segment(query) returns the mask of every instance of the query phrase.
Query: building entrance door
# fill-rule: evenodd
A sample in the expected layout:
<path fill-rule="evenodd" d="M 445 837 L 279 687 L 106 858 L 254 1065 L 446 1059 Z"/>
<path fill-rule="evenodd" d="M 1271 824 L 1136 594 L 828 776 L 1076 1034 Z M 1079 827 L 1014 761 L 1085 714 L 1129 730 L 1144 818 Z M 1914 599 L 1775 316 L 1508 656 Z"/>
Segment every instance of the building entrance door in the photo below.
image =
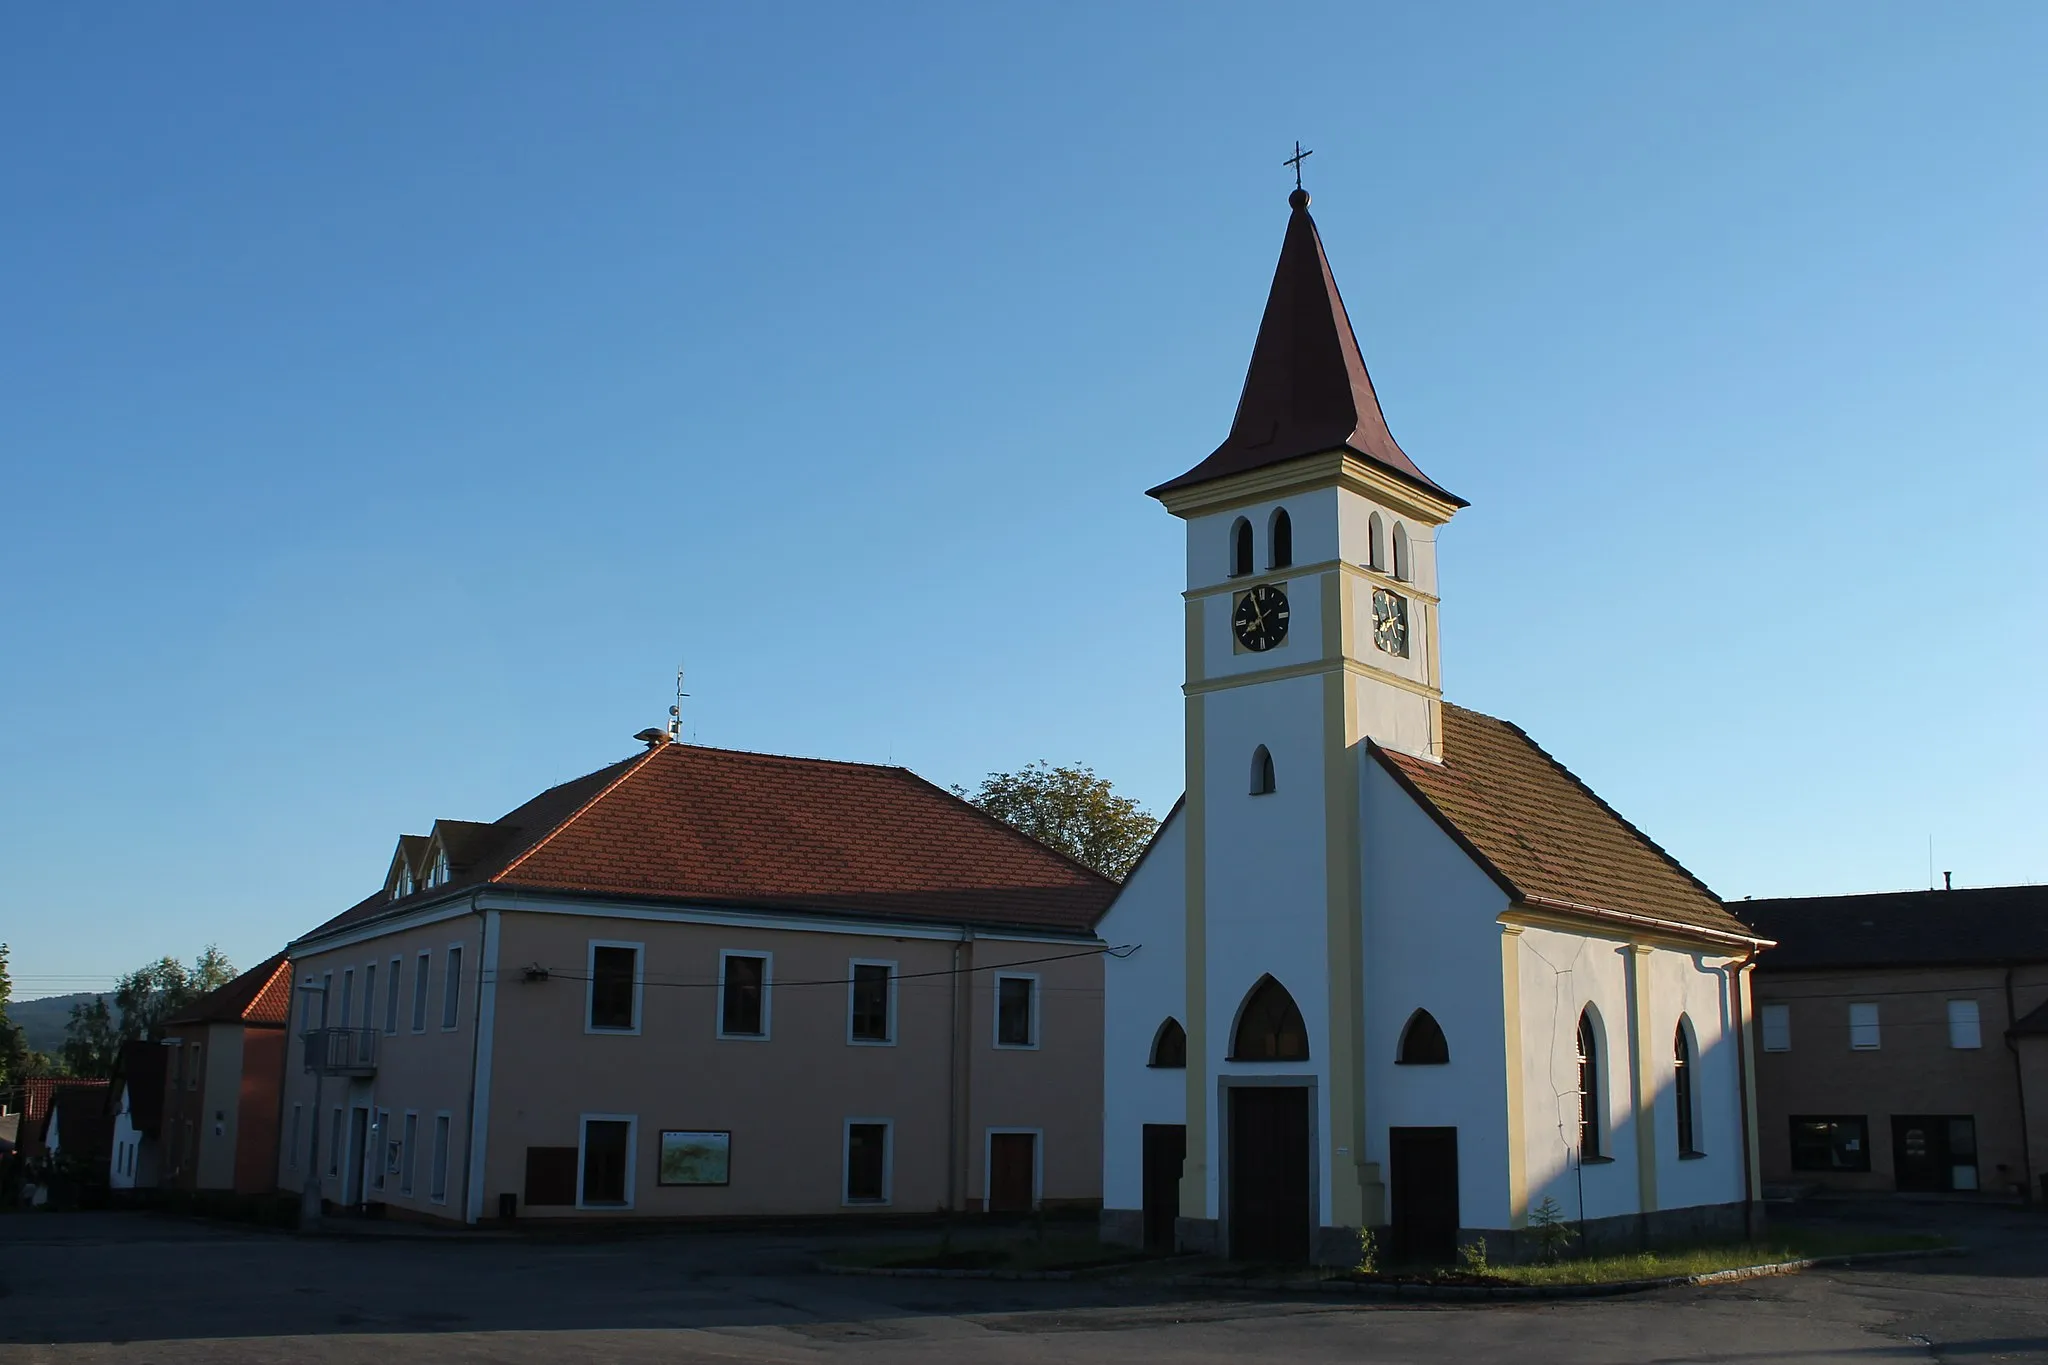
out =
<path fill-rule="evenodd" d="M 990 1163 L 988 1211 L 1002 1213 L 1030 1212 L 1034 1208 L 1036 1135 L 1031 1133 L 995 1133 L 990 1135 L 989 1159 Z"/>
<path fill-rule="evenodd" d="M 1229 1086 L 1229 1253 L 1234 1259 L 1300 1263 L 1309 1259 L 1313 1220 L 1309 1138 L 1309 1091 L 1306 1086 Z"/>
<path fill-rule="evenodd" d="M 1148 1124 L 1143 1126 L 1143 1214 L 1145 1247 L 1154 1250 L 1173 1250 L 1175 1245 L 1175 1219 L 1178 1213 L 1180 1182 L 1184 1167 L 1186 1143 L 1186 1125 L 1162 1125 Z"/>
<path fill-rule="evenodd" d="M 1396 1127 L 1389 1130 L 1392 1239 L 1394 1255 L 1402 1261 L 1448 1262 L 1455 1256 L 1459 1216 L 1457 1130 L 1453 1127 Z"/>
<path fill-rule="evenodd" d="M 1973 1116 L 1893 1116 L 1893 1162 L 1896 1188 L 1901 1191 L 1931 1191 L 1974 1190 L 1979 1187 Z"/>
<path fill-rule="evenodd" d="M 368 1138 L 369 1110 L 364 1106 L 353 1106 L 350 1111 L 348 1142 L 344 1155 L 343 1170 L 343 1204 L 349 1208 L 363 1203 L 363 1169 Z"/>

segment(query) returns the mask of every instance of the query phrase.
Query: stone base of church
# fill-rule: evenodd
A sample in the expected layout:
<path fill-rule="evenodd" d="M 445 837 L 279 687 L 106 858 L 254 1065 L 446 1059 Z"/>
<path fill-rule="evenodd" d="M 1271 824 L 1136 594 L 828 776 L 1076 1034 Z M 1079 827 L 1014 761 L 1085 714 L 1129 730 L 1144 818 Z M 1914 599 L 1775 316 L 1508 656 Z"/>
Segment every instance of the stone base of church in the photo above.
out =
<path fill-rule="evenodd" d="M 1735 1202 L 1726 1204 L 1695 1206 L 1592 1219 L 1572 1225 L 1576 1234 L 1570 1249 L 1573 1254 L 1597 1256 L 1627 1253 L 1669 1246 L 1755 1239 L 1764 1231 L 1762 1203 Z M 1461 1229 L 1458 1234 L 1459 1245 L 1483 1240 L 1489 1261 L 1510 1264 L 1540 1259 L 1544 1250 L 1536 1228 L 1516 1229 Z"/>
<path fill-rule="evenodd" d="M 1311 1260 L 1316 1266 L 1344 1268 L 1356 1267 L 1361 1259 L 1360 1228 L 1340 1226 L 1322 1226 L 1315 1229 L 1312 1241 Z M 1383 1230 L 1378 1236 L 1382 1246 L 1385 1242 L 1385 1235 Z"/>
<path fill-rule="evenodd" d="M 1117 1209 L 1104 1207 L 1099 1214 L 1099 1239 L 1104 1245 L 1140 1248 L 1144 1247 L 1144 1213 L 1142 1209 Z"/>
<path fill-rule="evenodd" d="M 1220 1220 L 1203 1218 L 1176 1217 L 1175 1222 L 1175 1242 L 1177 1251 L 1184 1254 L 1220 1255 L 1222 1248 Z"/>

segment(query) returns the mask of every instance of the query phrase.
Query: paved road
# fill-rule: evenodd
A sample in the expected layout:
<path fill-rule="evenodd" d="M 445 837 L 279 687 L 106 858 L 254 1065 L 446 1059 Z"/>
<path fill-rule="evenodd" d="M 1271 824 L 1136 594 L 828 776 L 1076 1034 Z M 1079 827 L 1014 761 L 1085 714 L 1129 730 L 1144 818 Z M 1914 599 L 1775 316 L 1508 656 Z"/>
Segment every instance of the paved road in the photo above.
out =
<path fill-rule="evenodd" d="M 1605 1300 L 1462 1306 L 1361 1306 L 1317 1300 L 1191 1298 L 1179 1292 L 1094 1285 L 825 1277 L 809 1270 L 813 1244 L 789 1237 L 725 1234 L 675 1235 L 593 1244 L 308 1239 L 123 1214 L 0 1217 L 0 1362 L 533 1362 L 1086 1362 L 1286 1360 L 1291 1365 L 1331 1362 L 1721 1362 L 2048 1361 L 2048 1219 L 2014 1212 L 1910 1206 L 1908 1219 L 1952 1230 L 1979 1249 L 1972 1255 Z M 1854 1206 L 1834 1216 L 1867 1223 L 1875 1212 Z"/>

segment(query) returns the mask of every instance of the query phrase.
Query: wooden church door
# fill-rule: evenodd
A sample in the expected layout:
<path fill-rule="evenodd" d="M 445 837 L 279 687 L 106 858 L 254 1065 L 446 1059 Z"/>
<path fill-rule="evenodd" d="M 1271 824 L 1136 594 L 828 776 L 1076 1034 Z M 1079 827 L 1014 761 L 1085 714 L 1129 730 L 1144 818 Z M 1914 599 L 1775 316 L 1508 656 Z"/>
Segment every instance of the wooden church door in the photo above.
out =
<path fill-rule="evenodd" d="M 1389 1129 L 1390 1183 L 1393 1254 L 1398 1260 L 1420 1262 L 1448 1262 L 1455 1257 L 1459 1222 L 1457 1131 L 1454 1127 L 1398 1127 Z"/>
<path fill-rule="evenodd" d="M 1234 1259 L 1301 1263 L 1309 1258 L 1312 1222 L 1309 1138 L 1309 1091 L 1306 1087 L 1234 1086 L 1229 1088 L 1230 1154 L 1229 1254 Z"/>

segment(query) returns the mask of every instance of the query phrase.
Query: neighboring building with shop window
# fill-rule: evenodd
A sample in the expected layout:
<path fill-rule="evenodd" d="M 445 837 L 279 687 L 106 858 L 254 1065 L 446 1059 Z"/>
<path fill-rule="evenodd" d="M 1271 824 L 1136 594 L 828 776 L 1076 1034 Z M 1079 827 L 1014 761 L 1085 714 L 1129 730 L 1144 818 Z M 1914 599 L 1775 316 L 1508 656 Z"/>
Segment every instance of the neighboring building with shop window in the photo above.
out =
<path fill-rule="evenodd" d="M 1918 1192 L 1969 1192 L 2048 1199 L 2048 886 L 2020 886 L 1743 901 L 1729 906 L 1762 935 L 1778 941 L 1757 965 L 1759 1105 L 1763 1177 L 1773 1185 Z"/>
<path fill-rule="evenodd" d="M 162 1102 L 155 1121 L 157 1184 L 163 1188 L 272 1193 L 278 1138 L 279 1093 L 287 1052 L 286 1022 L 291 985 L 291 963 L 280 953 L 193 1002 L 157 1028 L 162 1055 Z"/>
<path fill-rule="evenodd" d="M 289 1066 L 277 1182 L 300 1189 L 312 1165 L 329 1206 L 462 1222 L 501 1217 L 727 1217 L 1093 1206 L 1099 1203 L 1103 944 L 1093 931 L 1116 886 L 903 769 L 684 746 L 648 730 L 647 751 L 542 793 L 492 824 L 439 820 L 427 835 L 401 837 L 382 889 L 294 944 L 306 1052 Z"/>

